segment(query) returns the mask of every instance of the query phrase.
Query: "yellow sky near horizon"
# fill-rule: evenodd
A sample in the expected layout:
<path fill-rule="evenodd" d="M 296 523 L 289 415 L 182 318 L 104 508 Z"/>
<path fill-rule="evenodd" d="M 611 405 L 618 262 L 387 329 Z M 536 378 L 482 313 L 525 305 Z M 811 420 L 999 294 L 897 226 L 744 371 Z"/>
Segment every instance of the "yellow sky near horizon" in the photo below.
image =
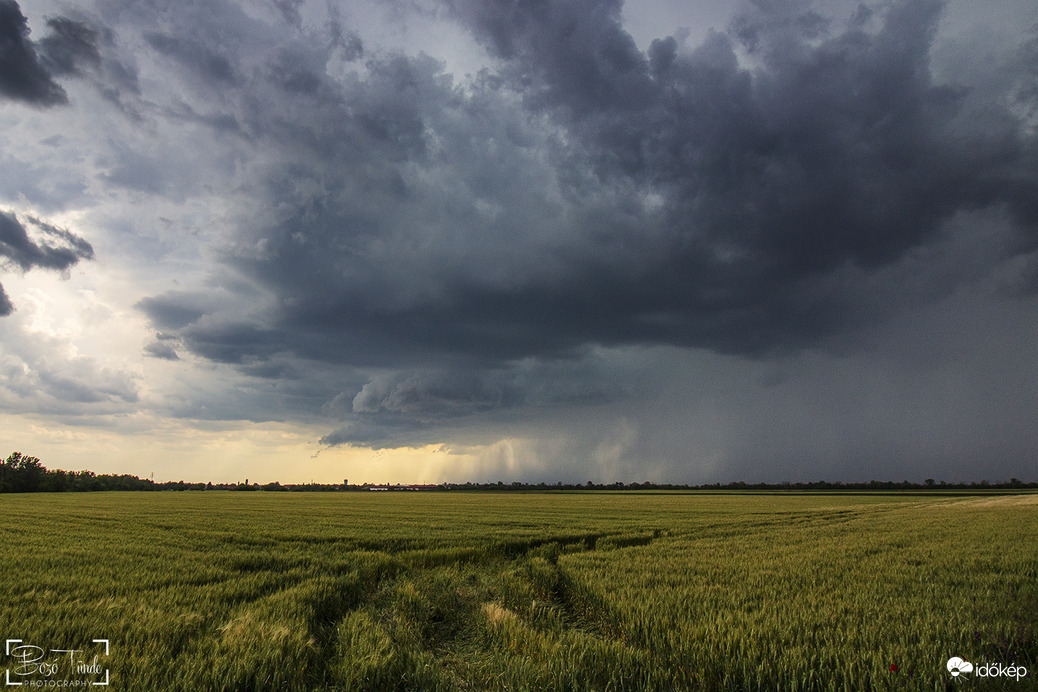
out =
<path fill-rule="evenodd" d="M 132 430 L 122 431 L 68 425 L 35 417 L 0 413 L 0 453 L 5 457 L 15 451 L 38 457 L 48 469 L 89 470 L 99 473 L 129 474 L 161 481 L 215 482 L 302 483 L 340 483 L 346 478 L 352 483 L 416 483 L 466 479 L 481 467 L 477 453 L 448 451 L 440 445 L 380 450 L 355 447 L 326 447 L 319 444 L 320 430 L 282 423 L 205 423 L 153 418 L 156 427 L 146 427 L 143 414 L 126 426 Z"/>

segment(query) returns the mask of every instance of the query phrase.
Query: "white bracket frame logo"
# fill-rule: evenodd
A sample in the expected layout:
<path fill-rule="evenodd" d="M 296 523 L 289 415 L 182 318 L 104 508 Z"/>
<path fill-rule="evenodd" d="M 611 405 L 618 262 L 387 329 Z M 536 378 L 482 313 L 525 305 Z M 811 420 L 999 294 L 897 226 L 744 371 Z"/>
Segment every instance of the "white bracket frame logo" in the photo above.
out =
<path fill-rule="evenodd" d="M 5 646 L 5 655 L 9 658 L 12 654 L 12 650 L 20 647 L 17 646 L 12 647 L 12 644 L 20 645 L 24 641 L 21 639 L 6 639 Z M 22 686 L 26 683 L 19 681 L 12 681 L 10 677 L 11 672 L 9 667 L 5 669 L 5 686 Z M 99 682 L 92 682 L 91 686 L 109 686 L 110 682 L 110 670 L 106 667 L 104 671 L 104 680 Z M 104 643 L 104 654 L 106 658 L 110 655 L 110 643 L 108 639 L 91 639 L 92 643 L 97 644 Z"/>

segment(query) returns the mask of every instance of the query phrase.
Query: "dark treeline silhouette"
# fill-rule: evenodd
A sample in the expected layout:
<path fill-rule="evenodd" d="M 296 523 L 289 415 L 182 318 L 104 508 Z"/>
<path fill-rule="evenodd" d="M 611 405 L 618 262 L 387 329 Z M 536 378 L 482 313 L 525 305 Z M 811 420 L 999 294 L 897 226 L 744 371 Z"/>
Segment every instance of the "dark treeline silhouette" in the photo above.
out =
<path fill-rule="evenodd" d="M 823 481 L 809 482 L 757 483 L 734 482 L 697 485 L 644 482 L 599 484 L 589 481 L 585 484 L 541 483 L 529 483 L 513 482 L 445 484 L 446 488 L 457 490 L 490 491 L 707 491 L 886 491 L 998 490 L 1038 489 L 1038 482 L 1026 483 L 1012 477 L 1009 481 L 991 482 L 984 480 L 966 483 L 951 483 L 929 479 L 922 483 L 883 481 L 848 483 Z"/>
<path fill-rule="evenodd" d="M 90 471 L 73 472 L 61 470 L 50 470 L 43 466 L 39 458 L 14 452 L 0 463 L 0 492 L 36 492 L 114 490 L 153 490 L 156 484 L 131 475 L 96 474 Z"/>
<path fill-rule="evenodd" d="M 117 490 L 124 491 L 169 491 L 198 490 L 325 492 L 366 491 L 430 491 L 443 490 L 488 492 L 517 491 L 774 491 L 942 491 L 1013 490 L 1038 489 L 1038 482 L 1023 482 L 1015 478 L 1000 482 L 981 481 L 965 483 L 950 483 L 928 479 L 922 483 L 883 481 L 852 483 L 820 481 L 812 482 L 758 483 L 737 482 L 694 485 L 644 482 L 599 484 L 589 481 L 585 484 L 501 482 L 483 483 L 447 483 L 436 485 L 385 484 L 364 483 L 359 485 L 310 483 L 284 485 L 278 482 L 263 484 L 245 482 L 221 484 L 179 481 L 157 482 L 127 474 L 97 474 L 91 471 L 48 470 L 38 458 L 15 452 L 0 462 L 0 493 L 35 492 L 71 492 Z"/>

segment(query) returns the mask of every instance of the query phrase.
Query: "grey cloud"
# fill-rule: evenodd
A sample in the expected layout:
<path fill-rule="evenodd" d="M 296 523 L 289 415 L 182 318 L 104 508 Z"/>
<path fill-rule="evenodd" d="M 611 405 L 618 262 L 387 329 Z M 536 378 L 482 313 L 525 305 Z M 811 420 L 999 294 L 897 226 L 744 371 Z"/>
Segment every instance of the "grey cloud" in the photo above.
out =
<path fill-rule="evenodd" d="M 112 402 L 132 404 L 138 401 L 138 392 L 136 384 L 131 376 L 103 368 L 97 368 L 92 360 L 84 358 L 70 360 L 68 369 L 41 367 L 34 373 L 39 379 L 39 387 L 55 399 L 66 404 L 90 404 Z"/>
<path fill-rule="evenodd" d="M 162 294 L 142 299 L 136 305 L 161 331 L 155 337 L 161 341 L 170 341 L 181 338 L 180 329 L 195 324 L 201 317 L 215 313 L 226 314 L 235 314 L 240 318 L 241 314 L 234 302 L 232 295 L 226 290 L 210 286 L 209 290 L 172 290 Z M 238 286 L 239 290 L 244 291 L 246 287 Z M 249 299 L 255 294 L 248 294 Z"/>
<path fill-rule="evenodd" d="M 233 318 L 211 319 L 203 318 L 178 333 L 186 347 L 197 355 L 216 362 L 255 367 L 261 362 L 266 361 L 284 352 L 280 337 L 275 331 L 260 324 Z"/>
<path fill-rule="evenodd" d="M 232 0 L 105 0 L 39 26 L 46 36 L 31 42 L 21 13 L 5 15 L 20 74 L 68 91 L 76 107 L 50 111 L 20 129 L 38 138 L 3 155 L 0 192 L 46 214 L 74 210 L 92 225 L 150 287 L 137 305 L 156 333 L 139 344 L 150 381 L 138 396 L 136 377 L 87 359 L 66 360 L 67 346 L 30 333 L 28 309 L 1 321 L 0 404 L 10 410 L 79 415 L 142 409 L 197 420 L 285 420 L 326 427 L 322 443 L 385 447 L 434 444 L 484 458 L 486 478 L 717 481 L 891 477 L 977 478 L 970 464 L 1020 478 L 1035 467 L 1035 294 L 1038 289 L 1038 38 L 1017 45 L 978 34 L 949 37 L 938 1 L 896 0 L 835 18 L 823 3 L 753 1 L 728 26 L 691 46 L 680 32 L 635 44 L 622 24 L 619 0 L 452 0 L 431 11 L 472 33 L 486 69 L 470 77 L 449 74 L 440 55 L 388 50 L 375 34 L 354 34 L 332 3 L 273 0 L 244 8 Z M 3 261 L 13 269 L 51 267 L 92 255 L 90 244 L 41 220 L 0 215 Z M 449 62 L 471 46 L 445 45 Z M 0 286 L 0 315 L 14 309 Z"/>
<path fill-rule="evenodd" d="M 656 96 L 648 71 L 648 62 L 631 37 L 620 25 L 622 0 L 586 0 L 536 3 L 503 1 L 481 2 L 452 2 L 459 15 L 483 37 L 492 53 L 506 60 L 505 75 L 522 85 L 530 102 L 537 106 L 562 107 L 578 118 L 613 110 L 641 112 Z"/>
<path fill-rule="evenodd" d="M 162 333 L 161 342 L 176 341 L 190 352 L 215 362 L 239 365 L 251 375 L 276 377 L 285 373 L 285 367 L 268 362 L 284 349 L 275 333 L 242 310 L 243 300 L 225 290 L 215 289 L 207 293 L 192 291 L 173 291 L 140 300 L 136 305 Z M 256 293 L 250 292 L 245 297 L 255 297 Z"/>
<path fill-rule="evenodd" d="M 375 379 L 365 385 L 353 399 L 352 408 L 355 413 L 379 413 L 386 412 L 412 415 L 421 419 L 453 417 L 501 407 L 507 394 L 475 373 L 424 372 L 403 374 L 399 373 Z"/>
<path fill-rule="evenodd" d="M 31 216 L 26 217 L 27 222 L 38 229 L 46 238 L 58 241 L 57 245 L 46 242 L 39 244 L 30 238 L 25 227 L 13 213 L 0 212 L 0 256 L 25 271 L 34 268 L 41 268 L 62 271 L 68 269 L 83 259 L 93 259 L 93 249 L 89 242 L 65 229 L 61 229 Z"/>
<path fill-rule="evenodd" d="M 441 440 L 445 428 L 454 427 L 457 435 L 470 428 L 499 422 L 506 416 L 510 425 L 517 426 L 560 407 L 587 408 L 618 401 L 629 394 L 623 364 L 602 355 L 588 352 L 580 360 L 563 363 L 529 359 L 487 371 L 469 368 L 385 371 L 373 376 L 361 388 L 342 392 L 325 409 L 325 413 L 345 421 L 337 432 L 325 438 L 327 444 L 350 444 L 379 446 L 431 444 Z"/>
<path fill-rule="evenodd" d="M 1025 477 L 1038 471 L 1033 452 L 1038 439 L 1033 423 L 1038 397 L 1033 367 L 1033 343 L 1038 334 L 1035 299 L 1005 303 L 996 297 L 954 297 L 909 311 L 870 331 L 869 345 L 838 358 L 821 352 L 802 352 L 766 362 L 696 350 L 661 347 L 610 350 L 610 377 L 627 385 L 624 395 L 587 406 L 548 407 L 539 412 L 526 410 L 500 427 L 478 420 L 454 421 L 438 430 L 402 431 L 399 438 L 415 445 L 447 440 L 459 452 L 477 455 L 489 480 L 639 481 L 646 480 L 698 483 L 753 481 L 925 479 L 963 480 Z M 392 446 L 392 428 L 385 428 L 379 446 Z M 512 463 L 502 464 L 494 457 L 503 445 Z M 457 478 L 467 480 L 468 469 Z"/>
<path fill-rule="evenodd" d="M 549 383 L 515 374 L 520 363 L 531 361 L 580 372 L 588 347 L 670 346 L 764 359 L 818 348 L 853 353 L 871 328 L 915 306 L 1009 273 L 1024 292 L 1038 233 L 1038 159 L 1032 113 L 1033 46 L 1003 47 L 1011 77 L 996 85 L 937 78 L 931 58 L 942 5 L 932 0 L 905 0 L 855 14 L 845 24 L 827 18 L 811 3 L 758 3 L 692 49 L 664 36 L 642 53 L 620 24 L 620 2 L 456 2 L 449 10 L 485 46 L 494 66 L 471 80 L 453 78 L 435 58 L 365 50 L 363 68 L 333 77 L 337 41 L 301 42 L 293 31 L 249 29 L 270 42 L 260 58 L 236 45 L 246 23 L 229 10 L 216 11 L 205 27 L 170 22 L 152 46 L 178 56 L 187 45 L 199 55 L 235 56 L 225 71 L 197 64 L 185 79 L 227 80 L 218 105 L 263 157 L 245 184 L 258 193 L 220 259 L 265 295 L 245 317 L 185 294 L 164 294 L 139 303 L 158 328 L 174 332 L 187 352 L 267 378 L 291 362 L 304 379 L 316 366 L 381 371 L 337 401 L 343 427 L 326 442 L 427 439 L 460 422 L 532 410 Z M 962 228 L 961 219 L 988 213 L 1001 231 Z M 545 392 L 545 409 L 560 405 Z M 225 22 L 227 42 L 215 42 Z M 193 113 L 210 112 L 196 99 Z M 951 251 L 960 242 L 973 253 Z"/>
<path fill-rule="evenodd" d="M 6 409 L 27 412 L 82 415 L 125 412 L 136 406 L 140 401 L 137 378 L 135 373 L 103 366 L 96 359 L 84 356 L 67 356 L 70 343 L 58 337 L 44 335 L 30 328 L 15 315 L 0 321 L 0 342 L 5 346 L 0 352 L 0 405 Z"/>
<path fill-rule="evenodd" d="M 161 194 L 166 190 L 168 171 L 157 161 L 153 157 L 126 150 L 120 150 L 115 153 L 109 171 L 102 176 L 107 181 L 117 185 L 131 189 L 154 194 Z"/>
<path fill-rule="evenodd" d="M 0 94 L 7 98 L 21 101 L 35 106 L 44 107 L 68 104 L 67 94 L 42 65 L 35 48 L 29 38 L 30 30 L 18 3 L 13 0 L 0 0 Z"/>
<path fill-rule="evenodd" d="M 43 108 L 69 104 L 66 90 L 55 81 L 56 77 L 87 78 L 107 100 L 115 104 L 126 114 L 139 120 L 141 116 L 130 102 L 140 93 L 136 69 L 131 60 L 115 52 L 113 33 L 94 18 L 51 17 L 45 21 L 50 32 L 37 42 L 29 40 L 30 30 L 17 2 L 13 0 L 0 0 L 0 95 Z"/>
<path fill-rule="evenodd" d="M 59 75 L 81 75 L 84 64 L 95 70 L 101 66 L 101 55 L 98 47 L 99 33 L 86 24 L 64 17 L 54 17 L 46 21 L 51 33 L 40 41 L 39 45 L 42 59 L 52 74 Z"/>
<path fill-rule="evenodd" d="M 240 79 L 234 66 L 227 56 L 193 39 L 152 32 L 145 35 L 145 39 L 153 48 L 191 70 L 208 81 L 225 84 L 235 84 Z"/>
<path fill-rule="evenodd" d="M 421 446 L 423 437 L 414 435 L 422 427 L 411 419 L 402 419 L 398 417 L 384 417 L 377 421 L 365 419 L 355 419 L 319 439 L 322 445 L 337 446 L 346 444 L 369 447 L 376 449 L 405 446 Z"/>
<path fill-rule="evenodd" d="M 153 324 L 160 328 L 176 330 L 192 323 L 206 313 L 208 302 L 200 294 L 187 294 L 180 292 L 173 292 L 158 296 L 145 298 L 138 302 L 136 307 L 144 312 Z"/>
<path fill-rule="evenodd" d="M 296 26 L 301 26 L 301 21 L 300 8 L 303 4 L 303 0 L 271 0 L 276 8 L 280 11 L 287 22 Z"/>
<path fill-rule="evenodd" d="M 0 153 L 0 195 L 8 199 L 24 199 L 41 212 L 50 212 L 66 210 L 71 204 L 81 203 L 89 196 L 78 168 L 73 166 L 50 165 L 42 159 L 24 150 Z"/>
<path fill-rule="evenodd" d="M 742 2 L 742 9 L 730 22 L 730 31 L 752 54 L 786 44 L 793 47 L 803 40 L 825 40 L 833 23 L 813 9 L 811 1 L 793 0 L 789 2 Z M 850 28 L 863 29 L 876 15 L 875 8 L 863 3 L 858 5 L 850 20 Z"/>
<path fill-rule="evenodd" d="M 306 57 L 286 52 L 279 56 L 270 67 L 271 78 L 282 88 L 289 93 L 302 94 L 313 94 L 321 88 L 323 81 L 319 72 L 306 64 Z"/>
<path fill-rule="evenodd" d="M 0 316 L 5 316 L 9 315 L 14 311 L 14 307 L 1 283 L 0 286 Z"/>
<path fill-rule="evenodd" d="M 270 203 L 283 210 L 277 223 L 243 230 L 243 247 L 261 247 L 233 258 L 240 270 L 281 297 L 280 309 L 263 317 L 275 350 L 362 364 L 393 358 L 459 356 L 500 362 L 527 356 L 557 357 L 587 344 L 666 343 L 757 355 L 818 345 L 879 309 L 868 281 L 849 282 L 899 261 L 909 251 L 939 241 L 945 225 L 959 213 L 989 207 L 1007 209 L 1025 249 L 1038 235 L 1035 140 L 1008 111 L 974 132 L 960 129 L 960 114 L 971 106 L 969 90 L 934 84 L 927 61 L 941 5 L 927 0 L 910 0 L 892 6 L 866 27 L 857 19 L 837 33 L 811 18 L 791 23 L 763 12 L 754 20 L 753 47 L 759 67 L 740 67 L 731 38 L 716 33 L 690 53 L 664 41 L 642 56 L 618 23 L 617 3 L 455 3 L 455 10 L 503 61 L 504 87 L 459 88 L 426 57 L 370 60 L 368 79 L 315 98 L 316 107 L 285 139 L 313 153 L 305 162 L 287 148 L 292 164 L 270 179 Z M 511 93 L 524 98 L 526 118 L 504 116 Z M 233 351 L 234 329 L 222 326 L 223 335 L 193 336 L 210 347 L 224 337 Z M 265 126 L 272 137 L 279 117 L 272 111 Z M 564 127 L 566 141 L 554 138 L 552 127 Z"/>
<path fill-rule="evenodd" d="M 0 211 L 0 264 L 14 265 L 24 272 L 36 268 L 65 271 L 78 263 L 81 259 L 90 260 L 94 257 L 93 249 L 89 242 L 65 229 L 58 228 L 32 216 L 25 217 L 27 222 L 36 229 L 46 240 L 37 243 L 30 237 L 26 228 L 19 220 L 15 214 Z M 13 309 L 12 303 L 0 285 L 0 316 L 9 314 Z"/>
<path fill-rule="evenodd" d="M 161 341 L 154 341 L 145 346 L 144 351 L 147 356 L 159 359 L 171 361 L 178 361 L 179 357 L 174 347 L 168 343 Z"/>
<path fill-rule="evenodd" d="M 657 45 L 651 70 L 637 69 L 642 86 L 622 92 L 641 95 L 631 103 L 620 95 L 598 100 L 597 82 L 622 83 L 631 72 L 630 63 L 597 62 L 601 74 L 581 88 L 571 73 L 580 62 L 560 60 L 539 41 L 561 31 L 585 38 L 567 49 L 592 55 L 608 52 L 623 33 L 615 19 L 616 8 L 600 3 L 474 3 L 459 10 L 495 51 L 514 56 L 521 75 L 512 78 L 531 104 L 540 105 L 547 88 L 551 107 L 568 107 L 573 128 L 583 136 L 599 173 L 629 176 L 671 193 L 676 233 L 709 254 L 721 252 L 737 261 L 720 263 L 686 251 L 690 271 L 705 259 L 705 271 L 719 274 L 720 290 L 737 291 L 755 281 L 774 286 L 830 271 L 844 263 L 879 266 L 935 235 L 943 221 L 959 210 L 1005 203 L 1033 235 L 1035 180 L 1026 167 L 1035 146 L 1012 117 L 988 124 L 993 130 L 964 133 L 954 125 L 967 97 L 957 90 L 936 85 L 930 77 L 929 52 L 941 6 L 938 1 L 920 0 L 894 4 L 870 32 L 855 20 L 842 33 L 829 33 L 814 11 L 804 9 L 791 18 L 785 3 L 760 3 L 751 18 L 734 22 L 760 62 L 756 71 L 740 68 L 730 38 L 716 33 L 691 54 L 675 57 Z M 502 38 L 497 26 L 516 26 Z M 541 75 L 527 87 L 529 72 Z M 571 12 L 543 11 L 567 6 Z"/>
<path fill-rule="evenodd" d="M 335 36 L 337 44 L 342 50 L 344 59 L 348 61 L 353 61 L 361 59 L 364 54 L 364 47 L 362 39 L 357 35 L 353 33 L 340 33 Z"/>

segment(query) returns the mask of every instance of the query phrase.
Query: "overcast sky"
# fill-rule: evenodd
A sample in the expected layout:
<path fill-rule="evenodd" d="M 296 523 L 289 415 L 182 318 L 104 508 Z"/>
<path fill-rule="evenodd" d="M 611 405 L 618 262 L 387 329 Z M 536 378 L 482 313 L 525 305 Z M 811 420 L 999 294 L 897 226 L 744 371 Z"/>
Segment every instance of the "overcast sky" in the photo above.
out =
<path fill-rule="evenodd" d="M 0 453 L 35 453 L 49 466 L 191 480 L 322 481 L 805 481 L 1038 479 L 1038 20 L 1031 0 L 850 2 L 611 0 L 76 0 L 0 0 Z"/>

